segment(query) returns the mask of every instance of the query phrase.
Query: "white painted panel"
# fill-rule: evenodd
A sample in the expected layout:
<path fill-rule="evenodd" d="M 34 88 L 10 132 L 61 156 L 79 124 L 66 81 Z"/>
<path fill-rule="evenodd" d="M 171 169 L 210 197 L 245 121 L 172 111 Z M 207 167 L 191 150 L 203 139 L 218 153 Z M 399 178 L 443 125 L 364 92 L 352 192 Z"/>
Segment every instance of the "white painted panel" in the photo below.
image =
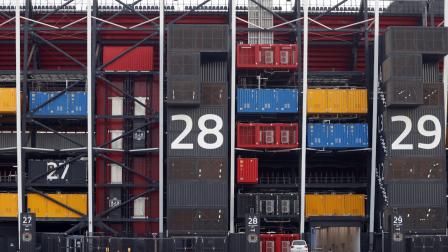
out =
<path fill-rule="evenodd" d="M 122 167 L 116 164 L 111 164 L 111 183 L 114 184 L 122 184 Z"/>
<path fill-rule="evenodd" d="M 134 102 L 134 115 L 137 116 L 142 116 L 146 114 L 146 108 L 140 104 L 135 101 Z M 147 97 L 135 97 L 135 99 L 136 99 L 142 103 L 146 105 L 146 103 Z"/>
<path fill-rule="evenodd" d="M 111 101 L 111 115 L 123 115 L 123 97 L 109 97 L 109 98 Z"/>
<path fill-rule="evenodd" d="M 143 218 L 147 216 L 145 216 L 145 212 L 146 198 L 144 197 L 140 197 L 134 200 L 134 212 L 133 217 L 136 218 Z"/>
<path fill-rule="evenodd" d="M 122 149 L 122 145 L 123 139 L 121 138 L 111 143 L 111 148 L 114 149 Z M 110 130 L 109 133 L 110 131 L 111 140 L 112 140 L 122 135 L 123 134 L 123 130 Z"/>

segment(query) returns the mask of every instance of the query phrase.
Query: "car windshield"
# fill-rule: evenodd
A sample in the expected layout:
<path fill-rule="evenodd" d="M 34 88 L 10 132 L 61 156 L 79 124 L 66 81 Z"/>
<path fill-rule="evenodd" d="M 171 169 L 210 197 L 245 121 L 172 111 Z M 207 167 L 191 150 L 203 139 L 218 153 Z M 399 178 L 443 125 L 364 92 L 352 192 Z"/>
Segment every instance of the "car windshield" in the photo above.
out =
<path fill-rule="evenodd" d="M 293 245 L 306 245 L 306 242 L 302 240 L 295 240 L 297 241 L 293 241 Z"/>

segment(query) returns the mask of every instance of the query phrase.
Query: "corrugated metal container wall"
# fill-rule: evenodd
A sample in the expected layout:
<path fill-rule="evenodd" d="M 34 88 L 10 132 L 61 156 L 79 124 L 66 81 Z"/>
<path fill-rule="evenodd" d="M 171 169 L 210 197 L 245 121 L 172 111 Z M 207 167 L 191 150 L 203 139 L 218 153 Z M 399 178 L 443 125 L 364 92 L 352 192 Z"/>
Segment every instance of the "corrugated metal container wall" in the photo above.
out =
<path fill-rule="evenodd" d="M 260 252 L 285 252 L 290 251 L 291 243 L 294 240 L 299 240 L 301 235 L 297 234 L 260 234 Z"/>
<path fill-rule="evenodd" d="M 249 89 L 239 88 L 238 90 L 237 105 L 239 113 L 298 113 L 298 91 L 295 89 Z"/>
<path fill-rule="evenodd" d="M 167 231 L 171 235 L 219 235 L 223 235 L 223 230 L 227 230 L 227 224 L 228 218 L 226 212 L 226 208 L 211 208 L 189 209 L 177 209 L 171 208 L 167 210 Z"/>
<path fill-rule="evenodd" d="M 306 200 L 305 207 L 305 217 L 322 216 L 365 216 L 365 195 L 359 194 L 307 194 L 305 200 Z"/>
<path fill-rule="evenodd" d="M 208 24 L 174 24 L 172 25 L 168 25 L 168 31 L 167 42 L 169 51 L 185 51 L 190 52 L 194 51 L 209 52 L 227 52 L 229 49 L 229 44 L 228 39 L 231 37 L 228 35 L 229 29 L 227 25 Z"/>
<path fill-rule="evenodd" d="M 258 89 L 252 89 L 238 88 L 237 91 L 237 111 L 240 113 L 253 113 L 260 112 L 258 107 L 258 96 L 259 94 Z"/>
<path fill-rule="evenodd" d="M 16 193 L 0 193 L 0 201 L 2 205 L 2 207 L 0 207 L 0 217 L 13 217 L 17 218 L 18 208 L 17 201 L 18 197 Z"/>
<path fill-rule="evenodd" d="M 298 123 L 285 124 L 287 123 L 237 123 L 237 147 L 242 148 L 269 148 L 273 149 L 280 148 L 295 148 L 299 146 L 298 139 Z"/>
<path fill-rule="evenodd" d="M 87 92 L 69 92 L 65 92 L 49 103 L 35 111 L 33 115 L 48 116 L 87 116 Z M 48 100 L 56 96 L 59 92 L 46 92 L 34 91 L 30 93 L 29 103 L 30 111 L 35 109 Z"/>
<path fill-rule="evenodd" d="M 336 148 L 353 147 L 348 144 L 349 138 L 348 132 L 347 130 L 349 126 L 348 124 L 328 124 L 326 125 L 327 129 L 327 139 L 328 139 L 327 143 L 327 147 L 332 148 Z"/>
<path fill-rule="evenodd" d="M 299 100 L 298 101 L 299 94 L 297 89 L 276 89 L 276 103 L 277 113 L 296 113 L 298 112 L 298 108 Z"/>
<path fill-rule="evenodd" d="M 332 149 L 343 148 L 364 148 L 368 147 L 368 125 L 360 123 L 356 124 L 344 124 L 314 123 L 312 124 L 308 124 L 309 129 L 307 138 L 308 146 L 316 148 L 328 148 Z"/>
<path fill-rule="evenodd" d="M 273 113 L 277 112 L 276 105 L 276 90 L 274 89 L 259 89 L 257 90 L 258 94 L 258 104 L 260 113 Z"/>
<path fill-rule="evenodd" d="M 138 46 L 125 54 L 113 62 L 104 67 L 105 71 L 153 71 L 153 47 L 149 46 Z M 109 62 L 117 56 L 126 51 L 131 46 L 111 46 L 103 46 L 103 65 Z"/>
<path fill-rule="evenodd" d="M 273 26 L 273 14 L 268 11 L 263 9 L 254 3 L 250 1 L 248 4 L 248 28 L 255 28 L 260 27 L 265 28 L 269 28 Z M 248 42 L 251 44 L 273 44 L 273 31 L 248 31 Z M 272 10 L 272 0 L 261 0 L 260 2 L 266 9 Z"/>
<path fill-rule="evenodd" d="M 16 89 L 14 88 L 0 88 L 0 114 L 12 114 L 16 112 Z"/>
<path fill-rule="evenodd" d="M 386 184 L 386 192 L 388 197 L 389 207 L 439 207 L 446 206 L 446 182 L 433 182 L 429 183 L 425 181 L 426 182 L 398 182 L 394 183 Z"/>
<path fill-rule="evenodd" d="M 407 78 L 420 81 L 420 86 L 422 83 L 423 74 L 422 71 L 423 66 L 422 63 L 422 54 L 392 54 L 383 62 L 382 67 L 382 71 L 383 81 L 388 85 L 388 80 L 395 80 L 398 78 Z"/>
<path fill-rule="evenodd" d="M 327 145 L 328 140 L 327 135 L 327 128 L 326 124 L 322 123 L 308 123 L 307 125 L 308 129 L 307 134 L 307 143 L 308 147 L 321 148 L 326 147 Z"/>
<path fill-rule="evenodd" d="M 56 134 L 49 132 L 42 132 L 36 134 L 36 147 L 39 148 L 58 149 L 56 150 L 63 149 L 78 148 L 82 148 L 87 146 L 87 134 L 83 132 L 71 133 L 60 133 L 68 138 L 81 144 L 83 146 L 80 146 L 69 141 Z"/>
<path fill-rule="evenodd" d="M 292 71 L 297 70 L 298 61 L 297 60 L 297 51 L 298 53 L 297 45 L 293 44 L 237 44 L 237 68 L 244 69 L 288 69 Z"/>
<path fill-rule="evenodd" d="M 258 183 L 258 158 L 237 158 L 237 182 L 240 184 L 254 184 Z"/>
<path fill-rule="evenodd" d="M 368 95 L 367 89 L 349 89 L 348 91 L 347 89 L 348 109 L 348 113 L 359 114 L 366 114 L 368 111 L 368 98 L 367 93 Z"/>
<path fill-rule="evenodd" d="M 185 181 L 180 182 L 176 180 L 176 183 L 167 183 L 167 193 L 169 196 L 167 199 L 167 205 L 169 209 L 174 208 L 199 208 L 203 207 L 220 208 L 226 208 L 227 206 L 228 195 L 227 192 L 227 183 L 222 183 L 201 181 L 201 183 Z"/>
<path fill-rule="evenodd" d="M 36 217 L 41 218 L 80 218 L 81 216 L 47 199 L 40 195 L 36 194 L 27 194 L 27 201 L 28 207 L 32 212 L 36 213 Z M 85 215 L 87 212 L 87 194 L 46 194 L 51 198 L 80 212 Z"/>
<path fill-rule="evenodd" d="M 446 208 L 433 208 L 425 207 L 423 208 L 405 208 L 385 209 L 384 214 L 384 219 L 389 220 L 389 216 L 392 215 L 393 211 L 395 210 L 397 214 L 403 217 L 403 224 L 402 229 L 403 233 L 420 234 L 445 234 L 446 232 L 447 211 Z M 384 221 L 384 229 L 386 232 L 390 231 L 390 222 L 388 221 Z"/>
<path fill-rule="evenodd" d="M 327 112 L 328 104 L 328 90 L 326 89 L 308 89 L 307 113 L 310 114 L 320 114 L 325 113 Z"/>
<path fill-rule="evenodd" d="M 364 114 L 368 112 L 367 89 L 325 89 L 315 88 L 313 89 L 308 89 L 308 96 L 307 113 L 310 114 Z"/>
<path fill-rule="evenodd" d="M 419 105 L 424 104 L 423 86 L 421 81 L 410 79 L 408 80 L 391 80 L 387 82 L 386 89 L 386 101 L 388 107 L 397 106 L 415 105 Z"/>
<path fill-rule="evenodd" d="M 369 146 L 369 133 L 368 124 L 364 123 L 358 123 L 354 124 L 346 124 L 347 144 L 348 147 L 359 148 L 365 148 Z"/>
<path fill-rule="evenodd" d="M 446 159 L 443 157 L 439 158 L 433 157 L 427 157 L 413 158 L 411 159 L 407 157 L 395 157 L 393 158 L 387 158 L 383 161 L 384 163 L 384 179 L 386 183 L 390 181 L 395 181 L 418 180 L 425 181 L 431 183 L 436 180 L 441 180 L 445 181 L 446 175 Z"/>
<path fill-rule="evenodd" d="M 349 112 L 348 107 L 349 100 L 350 96 L 347 94 L 348 90 L 342 89 L 329 89 L 325 92 L 327 92 L 327 97 L 328 99 L 327 104 L 328 108 L 327 112 L 331 114 L 336 113 L 347 113 Z"/>

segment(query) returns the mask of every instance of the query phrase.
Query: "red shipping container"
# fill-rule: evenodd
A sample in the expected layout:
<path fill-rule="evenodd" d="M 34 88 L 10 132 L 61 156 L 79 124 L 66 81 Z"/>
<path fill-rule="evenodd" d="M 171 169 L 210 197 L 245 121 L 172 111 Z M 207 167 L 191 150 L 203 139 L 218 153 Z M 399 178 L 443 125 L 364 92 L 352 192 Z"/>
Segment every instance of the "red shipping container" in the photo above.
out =
<path fill-rule="evenodd" d="M 258 183 L 258 158 L 238 158 L 237 161 L 237 182 L 240 184 L 254 184 Z"/>
<path fill-rule="evenodd" d="M 298 63 L 297 56 L 298 50 L 297 45 L 293 44 L 239 44 L 237 47 L 237 68 L 244 69 L 283 69 L 296 70 Z"/>
<path fill-rule="evenodd" d="M 152 46 L 139 46 L 130 51 L 123 55 L 113 62 L 104 67 L 105 71 L 153 71 L 153 55 L 154 55 Z M 103 46 L 103 65 L 109 62 L 117 56 L 127 50 L 131 46 Z"/>
<path fill-rule="evenodd" d="M 295 148 L 299 147 L 298 136 L 298 123 L 293 123 L 237 123 L 237 147 L 241 148 L 260 149 L 274 149 Z"/>
<path fill-rule="evenodd" d="M 301 235 L 297 234 L 260 234 L 261 246 L 260 251 L 263 252 L 279 252 L 290 251 L 291 243 L 294 240 L 299 240 Z"/>

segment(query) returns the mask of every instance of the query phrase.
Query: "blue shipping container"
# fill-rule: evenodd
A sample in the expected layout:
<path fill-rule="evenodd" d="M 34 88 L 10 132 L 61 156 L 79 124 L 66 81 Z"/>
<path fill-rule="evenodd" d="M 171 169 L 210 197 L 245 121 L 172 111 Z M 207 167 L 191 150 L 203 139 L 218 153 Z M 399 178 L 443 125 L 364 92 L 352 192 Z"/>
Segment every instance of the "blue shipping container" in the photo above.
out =
<path fill-rule="evenodd" d="M 314 123 L 308 124 L 307 137 L 307 143 L 308 147 L 315 148 L 339 149 L 348 148 L 368 148 L 368 125 L 363 123 L 347 124 Z"/>
<path fill-rule="evenodd" d="M 298 113 L 298 91 L 295 89 L 253 89 L 239 88 L 237 92 L 237 109 L 239 113 Z"/>
<path fill-rule="evenodd" d="M 76 92 L 66 92 L 61 95 L 35 112 L 34 115 L 47 116 L 87 116 L 87 96 L 86 92 Z M 35 92 L 30 92 L 30 96 L 29 107 L 30 111 L 36 108 L 50 99 L 56 96 L 60 92 L 42 92 L 39 91 Z"/>

